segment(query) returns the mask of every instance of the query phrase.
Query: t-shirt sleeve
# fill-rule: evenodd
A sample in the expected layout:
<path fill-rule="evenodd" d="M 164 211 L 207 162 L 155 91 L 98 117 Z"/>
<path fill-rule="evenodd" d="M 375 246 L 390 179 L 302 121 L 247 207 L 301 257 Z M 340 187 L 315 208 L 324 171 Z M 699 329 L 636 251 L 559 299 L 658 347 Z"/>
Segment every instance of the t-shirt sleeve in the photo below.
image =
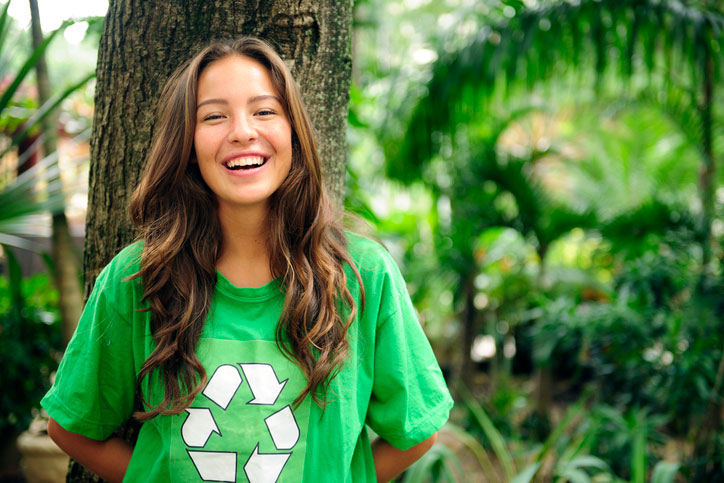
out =
<path fill-rule="evenodd" d="M 123 282 L 117 273 L 108 266 L 99 276 L 82 314 L 77 329 L 66 350 L 52 387 L 40 403 L 46 410 L 65 430 L 98 440 L 106 440 L 133 412 L 135 385 L 135 375 L 132 345 L 133 330 L 128 313 L 122 316 L 120 307 L 131 307 L 132 297 L 122 300 L 124 291 L 120 284 L 127 284 L 125 292 L 129 291 L 131 282 Z"/>
<path fill-rule="evenodd" d="M 378 435 L 398 449 L 405 450 L 425 440 L 442 427 L 448 418 L 453 402 L 433 352 L 420 324 L 399 270 L 386 251 L 383 256 L 386 260 L 386 279 L 381 287 L 382 293 L 378 315 L 378 321 L 374 352 L 374 379 L 371 398 L 367 416 L 367 423 Z"/>

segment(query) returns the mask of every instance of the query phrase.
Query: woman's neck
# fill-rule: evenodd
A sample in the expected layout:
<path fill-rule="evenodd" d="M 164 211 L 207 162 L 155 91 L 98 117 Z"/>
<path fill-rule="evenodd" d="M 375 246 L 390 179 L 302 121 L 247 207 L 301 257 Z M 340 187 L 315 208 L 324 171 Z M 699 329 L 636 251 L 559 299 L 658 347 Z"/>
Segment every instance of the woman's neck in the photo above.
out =
<path fill-rule="evenodd" d="M 269 259 L 269 245 L 266 210 L 229 210 L 220 206 L 218 214 L 223 237 L 222 250 L 219 258 L 216 263 L 217 269 L 234 285 L 240 287 L 259 287 L 272 280 Z"/>

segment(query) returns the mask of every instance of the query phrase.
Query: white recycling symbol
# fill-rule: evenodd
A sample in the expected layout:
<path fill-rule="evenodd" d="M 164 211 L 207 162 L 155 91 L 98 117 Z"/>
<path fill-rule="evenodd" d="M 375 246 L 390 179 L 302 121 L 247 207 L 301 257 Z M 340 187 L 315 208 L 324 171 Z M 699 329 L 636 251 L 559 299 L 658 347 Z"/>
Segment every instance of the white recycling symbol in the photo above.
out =
<path fill-rule="evenodd" d="M 188 448 L 187 452 L 202 480 L 218 482 L 235 482 L 237 469 L 237 452 L 207 451 L 202 450 L 214 432 L 223 436 L 214 419 L 210 409 L 203 407 L 191 407 L 186 409 L 188 415 L 181 427 L 181 437 Z M 246 475 L 250 483 L 273 483 L 277 481 L 300 437 L 300 431 L 290 405 L 288 405 L 265 418 L 266 427 L 277 450 L 287 452 L 277 453 L 261 453 L 257 444 L 243 467 Z M 254 397 L 245 404 L 254 405 L 274 405 L 289 379 L 279 382 L 273 367 L 265 363 L 238 363 Z M 244 380 L 236 366 L 231 364 L 223 364 L 218 367 L 202 392 L 207 397 L 225 411 Z"/>

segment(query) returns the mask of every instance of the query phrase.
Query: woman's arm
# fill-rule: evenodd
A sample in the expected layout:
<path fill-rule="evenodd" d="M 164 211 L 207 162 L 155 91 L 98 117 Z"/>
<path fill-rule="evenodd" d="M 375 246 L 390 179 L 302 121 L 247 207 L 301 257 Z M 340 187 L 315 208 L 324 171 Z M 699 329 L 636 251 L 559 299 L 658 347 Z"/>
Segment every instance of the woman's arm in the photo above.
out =
<path fill-rule="evenodd" d="M 110 438 L 104 441 L 97 441 L 78 434 L 67 431 L 50 417 L 48 425 L 48 433 L 51 439 L 64 451 L 73 458 L 104 479 L 113 483 L 122 481 L 131 458 L 132 452 L 131 446 L 120 438 Z"/>
<path fill-rule="evenodd" d="M 401 473 L 431 448 L 437 437 L 437 432 L 429 438 L 407 450 L 398 450 L 383 439 L 379 437 L 372 442 L 372 449 L 377 478 L 378 483 L 385 483 L 390 481 Z"/>

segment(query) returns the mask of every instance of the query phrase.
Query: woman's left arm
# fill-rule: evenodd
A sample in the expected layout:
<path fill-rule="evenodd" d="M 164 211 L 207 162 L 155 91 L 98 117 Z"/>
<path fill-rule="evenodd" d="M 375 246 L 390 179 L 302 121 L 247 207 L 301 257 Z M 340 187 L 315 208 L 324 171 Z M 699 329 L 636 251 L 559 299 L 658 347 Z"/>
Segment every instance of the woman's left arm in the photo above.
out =
<path fill-rule="evenodd" d="M 378 483 L 385 483 L 390 481 L 401 473 L 421 457 L 426 452 L 431 448 L 437 437 L 437 433 L 434 433 L 431 437 L 412 447 L 407 450 L 400 450 L 396 448 L 383 439 L 379 437 L 372 442 L 372 450 L 377 479 Z"/>

